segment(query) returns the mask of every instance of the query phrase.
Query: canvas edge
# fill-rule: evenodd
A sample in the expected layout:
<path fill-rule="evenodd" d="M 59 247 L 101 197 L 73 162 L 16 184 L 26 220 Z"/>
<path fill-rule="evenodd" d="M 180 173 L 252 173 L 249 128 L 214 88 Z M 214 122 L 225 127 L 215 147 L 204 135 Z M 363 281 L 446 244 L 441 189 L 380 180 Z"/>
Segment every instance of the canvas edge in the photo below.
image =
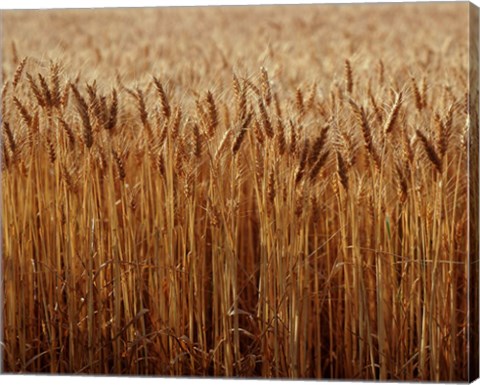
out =
<path fill-rule="evenodd" d="M 3 262 L 3 236 L 0 236 L 0 374 L 4 373 L 4 320 L 3 316 L 4 306 L 4 285 Z M 3 57 L 4 53 L 3 40 L 3 24 L 4 10 L 0 9 L 0 80 L 0 87 L 3 87 Z M 0 231 L 3 227 L 3 213 L 0 208 Z M 3 112 L 0 106 L 0 126 L 3 126 Z M 3 162 L 3 154 L 1 153 L 2 149 L 0 149 L 0 155 L 2 155 L 0 159 L 0 166 Z M 2 196 L 2 185 L 0 182 L 0 196 Z M 0 167 L 0 174 L 1 178 L 2 170 L 1 172 L 2 167 Z M 1 102 L 1 95 L 0 100 Z"/>
<path fill-rule="evenodd" d="M 472 382 L 479 378 L 480 357 L 479 353 L 480 349 L 480 297 L 479 288 L 480 272 L 479 266 L 480 262 L 479 224 L 480 220 L 479 189 L 479 73 L 479 7 L 472 2 L 468 2 L 469 7 L 468 16 L 469 33 L 468 38 L 469 53 L 468 68 L 469 73 L 468 98 L 469 119 L 468 170 L 468 187 L 469 191 L 468 204 L 469 229 L 468 236 L 468 261 L 469 265 L 468 286 L 468 359 L 468 383 Z M 0 305 L 0 356 L 0 374 L 4 374 L 4 357 L 3 300 L 4 296 L 3 253 L 3 237 L 0 237 Z M 43 9 L 0 9 L 0 64 L 3 63 L 4 48 L 3 43 L 3 14 L 13 11 L 27 11 L 82 10 L 82 8 L 59 8 Z M 3 214 L 0 209 L 0 230 L 3 226 Z M 0 107 L 0 128 L 3 123 L 3 112 Z M 3 85 L 3 71 L 0 71 L 0 86 Z M 314 5 L 333 5 L 327 1 L 320 3 Z M 115 9 L 115 7 L 97 8 L 100 9 Z M 136 9 L 137 7 L 123 7 L 125 9 Z M 409 0 L 401 3 L 416 3 Z M 369 4 L 383 4 L 380 0 L 378 2 Z M 0 197 L 3 191 L 0 183 Z M 240 6 L 244 6 L 236 4 L 229 7 Z M 257 4 L 254 6 L 261 6 L 265 4 Z M 139 8 L 152 8 L 150 7 L 138 7 Z"/>
<path fill-rule="evenodd" d="M 469 123 L 468 158 L 468 183 L 469 193 L 467 209 L 469 218 L 468 239 L 468 256 L 469 264 L 468 287 L 468 360 L 468 381 L 472 382 L 479 377 L 479 265 L 479 135 L 478 114 L 479 92 L 479 74 L 478 70 L 479 64 L 479 8 L 474 4 L 469 2 L 469 83 L 468 96 Z"/>

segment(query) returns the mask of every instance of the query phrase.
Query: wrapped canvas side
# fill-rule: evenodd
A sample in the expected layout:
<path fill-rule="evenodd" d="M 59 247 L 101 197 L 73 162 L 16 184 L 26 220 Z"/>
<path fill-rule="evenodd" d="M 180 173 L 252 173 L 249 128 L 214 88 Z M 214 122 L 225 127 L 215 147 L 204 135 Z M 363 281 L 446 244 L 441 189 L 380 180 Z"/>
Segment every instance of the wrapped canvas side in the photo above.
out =
<path fill-rule="evenodd" d="M 470 263 L 469 286 L 469 321 L 470 325 L 469 330 L 469 381 L 473 381 L 479 377 L 479 233 L 479 187 L 478 183 L 479 163 L 479 135 L 478 118 L 479 96 L 479 75 L 478 71 L 479 57 L 478 43 L 479 35 L 479 16 L 478 7 L 470 3 L 469 56 L 469 127 L 469 213 L 470 217 L 469 226 L 469 259 Z"/>

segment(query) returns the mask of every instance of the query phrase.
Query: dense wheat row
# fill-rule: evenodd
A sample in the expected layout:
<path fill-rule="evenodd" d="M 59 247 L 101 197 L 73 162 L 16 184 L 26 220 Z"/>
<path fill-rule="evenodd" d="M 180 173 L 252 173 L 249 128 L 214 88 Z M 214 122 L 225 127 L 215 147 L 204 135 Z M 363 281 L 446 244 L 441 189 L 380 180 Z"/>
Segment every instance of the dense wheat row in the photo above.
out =
<path fill-rule="evenodd" d="M 87 373 L 383 379 L 458 380 L 467 378 L 467 242 L 468 42 L 465 27 L 468 5 L 428 5 L 337 7 L 169 10 L 91 13 L 5 13 L 2 104 L 3 155 L 2 172 L 5 370 L 18 372 Z M 47 21 L 71 34 L 71 46 L 54 45 L 55 33 L 43 37 L 49 44 L 24 39 L 25 30 Z M 107 25 L 130 19 L 132 14 L 146 22 L 123 41 L 125 50 L 110 50 L 103 39 L 114 41 L 118 30 Z M 458 21 L 431 34 L 419 24 L 417 46 L 409 47 L 396 35 L 413 36 L 407 27 L 420 16 L 432 22 Z M 327 33 L 314 29 L 324 21 L 330 28 Z M 172 40 L 163 40 L 162 30 L 168 29 Z M 165 22 L 150 31 L 157 19 Z M 393 24 L 398 34 L 387 33 Z"/>

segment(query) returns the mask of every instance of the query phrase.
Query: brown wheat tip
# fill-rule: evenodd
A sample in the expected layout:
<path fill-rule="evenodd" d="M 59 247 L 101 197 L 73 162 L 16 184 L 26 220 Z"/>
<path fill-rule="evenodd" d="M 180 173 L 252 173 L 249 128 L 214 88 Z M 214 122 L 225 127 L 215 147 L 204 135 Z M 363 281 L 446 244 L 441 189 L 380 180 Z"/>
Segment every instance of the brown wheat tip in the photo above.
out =
<path fill-rule="evenodd" d="M 161 152 L 158 156 L 157 167 L 159 172 L 161 176 L 161 177 L 165 177 L 165 161 L 164 157 L 162 153 Z"/>
<path fill-rule="evenodd" d="M 69 141 L 70 147 L 74 147 L 76 140 L 75 141 L 75 136 L 71 128 L 64 119 L 60 118 L 59 117 L 59 122 L 61 126 L 65 132 Z"/>
<path fill-rule="evenodd" d="M 273 167 L 272 170 L 271 169 L 268 176 L 267 191 L 267 198 L 270 205 L 273 205 L 276 192 L 275 191 L 275 177 Z"/>
<path fill-rule="evenodd" d="M 347 93 L 351 94 L 353 90 L 353 79 L 352 68 L 349 60 L 347 58 L 345 61 L 344 71 L 345 83 L 345 89 Z"/>
<path fill-rule="evenodd" d="M 274 105 L 276 114 L 279 117 L 283 119 L 283 115 L 281 106 L 278 94 L 277 92 L 273 92 Z"/>
<path fill-rule="evenodd" d="M 7 80 L 2 87 L 1 96 L 1 104 L 2 108 L 1 113 L 2 116 L 6 116 L 7 113 L 6 108 L 6 99 L 8 91 L 9 86 L 9 82 Z"/>
<path fill-rule="evenodd" d="M 143 127 L 145 128 L 150 138 L 152 137 L 151 127 L 149 122 L 147 109 L 146 107 L 145 100 L 143 92 L 140 88 L 136 88 L 136 95 L 137 107 Z"/>
<path fill-rule="evenodd" d="M 86 147 L 88 148 L 92 147 L 93 143 L 93 132 L 88 111 L 88 107 L 84 99 L 77 88 L 73 83 L 71 87 L 73 93 L 77 104 L 77 110 L 81 118 L 84 129 L 83 134 L 84 139 Z"/>
<path fill-rule="evenodd" d="M 393 129 L 398 116 L 399 112 L 402 102 L 402 94 L 401 92 L 396 95 L 395 101 L 388 117 L 384 126 L 384 133 L 386 134 L 390 133 Z"/>
<path fill-rule="evenodd" d="M 415 79 L 414 77 L 411 77 L 411 83 L 412 89 L 414 96 L 416 109 L 420 111 L 424 108 L 421 94 Z"/>
<path fill-rule="evenodd" d="M 421 95 L 422 105 L 424 109 L 427 105 L 427 82 L 425 77 L 422 77 L 421 86 Z"/>
<path fill-rule="evenodd" d="M 289 122 L 290 142 L 290 150 L 292 153 L 296 153 L 297 149 L 297 135 L 296 131 L 295 126 L 292 120 L 290 118 Z"/>
<path fill-rule="evenodd" d="M 269 138 L 273 138 L 274 134 L 272 124 L 269 117 L 264 104 L 262 100 L 258 98 L 258 104 L 260 116 L 263 128 L 264 131 Z"/>
<path fill-rule="evenodd" d="M 247 133 L 247 128 L 251 120 L 252 115 L 253 114 L 249 113 L 242 123 L 240 127 L 241 127 L 239 131 L 237 133 L 233 141 L 232 148 L 232 152 L 234 156 L 238 152 L 245 137 L 246 131 Z"/>
<path fill-rule="evenodd" d="M 373 95 L 371 89 L 368 90 L 368 95 L 369 101 L 373 109 L 374 115 L 377 122 L 381 124 L 382 122 L 382 114 L 380 108 L 379 108 L 374 96 Z"/>
<path fill-rule="evenodd" d="M 341 153 L 343 153 L 346 162 L 348 167 L 353 167 L 356 161 L 356 145 L 354 135 L 353 135 L 343 128 L 339 127 L 338 126 L 338 130 L 337 130 L 340 144 L 342 145 L 342 149 Z"/>
<path fill-rule="evenodd" d="M 237 106 L 237 113 L 236 117 L 238 121 L 239 121 L 243 120 L 246 114 L 247 104 L 246 92 L 246 88 L 241 86 L 241 85 L 238 79 L 234 73 L 233 78 L 233 88 Z"/>
<path fill-rule="evenodd" d="M 194 175 L 195 175 L 190 169 L 185 176 L 183 188 L 184 196 L 188 199 L 192 197 L 194 192 L 194 184 L 195 180 Z"/>
<path fill-rule="evenodd" d="M 116 164 L 117 168 L 118 175 L 120 180 L 124 180 L 126 176 L 125 169 L 123 161 L 120 156 L 116 151 L 112 149 L 112 154 Z"/>
<path fill-rule="evenodd" d="M 91 84 L 86 83 L 86 89 L 89 99 L 90 103 L 93 104 L 97 99 L 97 86 L 96 81 L 92 81 L 94 82 Z"/>
<path fill-rule="evenodd" d="M 91 85 L 87 83 L 86 88 L 88 94 L 89 104 L 89 112 L 91 115 L 93 122 L 95 126 L 101 125 L 103 120 L 104 120 L 103 113 L 101 109 L 101 100 L 97 94 L 96 81 Z"/>
<path fill-rule="evenodd" d="M 28 57 L 24 57 L 17 67 L 14 74 L 12 84 L 13 88 L 15 89 L 22 75 L 24 69 L 27 62 Z"/>
<path fill-rule="evenodd" d="M 434 122 L 436 130 L 437 146 L 438 151 L 441 158 L 443 158 L 444 154 L 446 153 L 447 145 L 448 145 L 446 131 L 444 123 L 441 118 L 438 112 L 434 114 Z"/>
<path fill-rule="evenodd" d="M 375 166 L 378 170 L 380 167 L 381 162 L 380 157 L 374 145 L 372 132 L 369 124 L 367 116 L 363 107 L 360 107 L 350 98 L 349 103 L 356 119 L 361 128 L 364 140 L 366 150 L 372 158 L 375 164 Z"/>
<path fill-rule="evenodd" d="M 258 98 L 262 97 L 262 93 L 260 90 L 250 79 L 245 78 L 241 80 L 243 80 L 245 85 L 245 89 L 248 87 L 255 95 Z"/>
<path fill-rule="evenodd" d="M 171 114 L 171 110 L 166 93 L 160 81 L 155 77 L 153 79 L 156 88 L 160 97 L 161 109 L 163 116 L 167 119 L 169 118 Z"/>
<path fill-rule="evenodd" d="M 277 118 L 276 130 L 275 134 L 276 138 L 276 146 L 279 154 L 282 155 L 284 154 L 286 150 L 287 145 L 286 147 L 285 129 L 283 124 L 280 118 Z"/>
<path fill-rule="evenodd" d="M 232 86 L 236 100 L 238 101 L 241 95 L 242 89 L 241 85 L 236 75 L 234 73 L 232 76 Z"/>
<path fill-rule="evenodd" d="M 310 152 L 309 162 L 310 164 L 314 164 L 317 160 L 321 153 L 323 149 L 327 139 L 327 134 L 329 130 L 331 124 L 327 123 L 322 127 L 320 135 L 317 137 L 313 143 L 312 148 Z"/>
<path fill-rule="evenodd" d="M 295 200 L 295 208 L 294 213 L 295 217 L 296 217 L 300 218 L 305 211 L 306 202 L 305 201 L 305 187 L 301 188 L 300 193 L 296 195 Z M 300 252 L 301 256 L 297 257 L 302 259 L 304 258 L 303 253 L 304 252 Z"/>
<path fill-rule="evenodd" d="M 60 90 L 60 65 L 57 63 L 52 63 L 50 67 L 50 77 L 51 91 L 52 105 L 56 108 L 60 107 L 61 105 L 62 97 Z"/>
<path fill-rule="evenodd" d="M 252 127 L 255 137 L 260 144 L 263 144 L 265 140 L 265 137 L 261 128 L 260 124 L 259 124 L 257 119 L 254 119 L 252 126 Z"/>
<path fill-rule="evenodd" d="M 180 128 L 182 117 L 182 111 L 181 107 L 177 107 L 175 111 L 175 113 L 174 117 L 171 122 L 170 127 L 171 138 L 175 140 L 176 139 L 178 138 L 180 132 Z"/>
<path fill-rule="evenodd" d="M 2 158 L 1 167 L 2 171 L 7 170 L 9 167 L 11 163 L 11 159 L 8 153 L 8 151 L 5 143 L 3 141 L 2 146 L 1 152 L 2 154 Z"/>
<path fill-rule="evenodd" d="M 175 147 L 174 154 L 174 168 L 177 172 L 178 175 L 183 176 L 185 175 L 185 167 L 184 167 L 188 159 L 186 148 L 186 144 L 185 135 L 183 134 L 178 136 L 177 142 L 177 146 Z"/>
<path fill-rule="evenodd" d="M 43 100 L 45 101 L 45 105 L 49 108 L 54 106 L 53 105 L 52 96 L 47 82 L 45 78 L 40 74 L 38 74 L 38 76 L 43 96 Z"/>
<path fill-rule="evenodd" d="M 67 107 L 69 99 L 69 96 L 71 85 L 72 84 L 68 83 L 64 86 L 64 88 L 61 94 L 60 106 L 61 106 L 64 111 Z"/>
<path fill-rule="evenodd" d="M 77 186 L 73 178 L 71 173 L 68 169 L 64 162 L 61 165 L 61 175 L 67 186 L 73 193 L 77 192 Z"/>
<path fill-rule="evenodd" d="M 258 145 L 256 146 L 255 147 L 255 171 L 257 179 L 257 181 L 259 181 L 263 178 L 264 174 L 264 161 L 263 146 L 259 145 Z"/>
<path fill-rule="evenodd" d="M 427 137 L 423 134 L 421 130 L 416 130 L 416 134 L 420 139 L 422 143 L 426 153 L 429 159 L 439 173 L 443 172 L 442 171 L 442 164 L 441 160 L 436 151 L 434 146 Z"/>
<path fill-rule="evenodd" d="M 32 118 L 26 107 L 24 106 L 16 96 L 14 96 L 13 99 L 14 104 L 18 111 L 22 119 L 27 126 L 28 127 L 30 127 L 32 122 Z"/>
<path fill-rule="evenodd" d="M 30 88 L 36 99 L 38 104 L 42 107 L 46 107 L 46 102 L 43 96 L 42 92 L 36 83 L 32 75 L 27 72 L 26 74 L 29 84 Z"/>
<path fill-rule="evenodd" d="M 31 124 L 29 133 L 30 139 L 33 139 L 33 135 L 39 132 L 40 124 L 39 111 L 37 110 L 34 115 L 32 119 L 32 123 Z"/>
<path fill-rule="evenodd" d="M 434 117 L 437 130 L 437 136 L 438 140 L 437 143 L 437 147 L 442 160 L 448 149 L 449 140 L 451 136 L 452 129 L 453 123 L 453 104 L 447 111 L 447 113 L 444 119 L 441 119 L 437 112 Z"/>
<path fill-rule="evenodd" d="M 3 121 L 3 125 L 4 131 L 7 137 L 11 152 L 13 153 L 11 154 L 15 154 L 16 147 L 16 143 L 13 132 L 12 131 L 10 127 L 10 125 L 7 121 Z"/>
<path fill-rule="evenodd" d="M 51 135 L 47 134 L 45 136 L 47 146 L 47 150 L 50 163 L 53 164 L 55 163 L 56 157 L 56 152 L 55 145 L 52 140 L 51 137 Z"/>
<path fill-rule="evenodd" d="M 309 142 L 308 138 L 306 138 L 300 155 L 299 164 L 295 172 L 295 185 L 298 185 L 302 179 L 305 173 L 309 151 L 310 150 L 309 146 Z"/>
<path fill-rule="evenodd" d="M 212 138 L 215 134 L 216 129 L 218 126 L 219 121 L 218 118 L 218 113 L 217 109 L 213 95 L 211 91 L 208 91 L 207 94 L 206 99 L 208 115 L 208 119 L 207 132 L 208 138 Z"/>
<path fill-rule="evenodd" d="M 193 137 L 193 153 L 196 158 L 200 158 L 202 151 L 202 140 L 200 130 L 197 123 L 195 123 L 194 122 L 192 131 Z"/>
<path fill-rule="evenodd" d="M 298 88 L 296 89 L 295 100 L 296 108 L 299 114 L 302 115 L 303 115 L 305 111 L 304 106 L 304 101 L 303 94 L 300 88 Z"/>
<path fill-rule="evenodd" d="M 108 115 L 108 119 L 105 128 L 110 131 L 115 129 L 116 125 L 117 125 L 118 113 L 118 98 L 117 93 L 115 89 L 113 89 L 112 92 L 112 100 Z"/>
<path fill-rule="evenodd" d="M 445 129 L 447 133 L 448 136 L 451 132 L 453 124 L 453 114 L 455 107 L 455 106 L 453 103 L 448 109 L 443 122 L 444 122 Z"/>
<path fill-rule="evenodd" d="M 414 159 L 414 154 L 412 148 L 410 139 L 408 134 L 407 129 L 404 125 L 402 131 L 402 154 L 404 159 L 410 161 L 408 162 L 412 163 Z"/>
<path fill-rule="evenodd" d="M 102 127 L 106 127 L 106 125 L 108 121 L 109 115 L 108 117 L 107 97 L 103 95 L 101 95 L 99 100 L 98 107 L 98 112 L 97 117 L 98 115 L 99 122 Z"/>
<path fill-rule="evenodd" d="M 314 106 L 317 93 L 317 86 L 316 82 L 313 82 L 309 95 L 306 101 L 305 102 L 305 106 L 307 109 L 311 109 Z"/>
<path fill-rule="evenodd" d="M 272 94 L 267 70 L 263 67 L 261 69 L 261 79 L 262 95 L 268 107 L 270 105 L 272 98 Z"/>
<path fill-rule="evenodd" d="M 208 121 L 209 119 L 207 113 L 206 113 L 201 101 L 199 97 L 195 100 L 197 118 L 201 121 L 204 122 L 206 122 L 208 125 Z"/>

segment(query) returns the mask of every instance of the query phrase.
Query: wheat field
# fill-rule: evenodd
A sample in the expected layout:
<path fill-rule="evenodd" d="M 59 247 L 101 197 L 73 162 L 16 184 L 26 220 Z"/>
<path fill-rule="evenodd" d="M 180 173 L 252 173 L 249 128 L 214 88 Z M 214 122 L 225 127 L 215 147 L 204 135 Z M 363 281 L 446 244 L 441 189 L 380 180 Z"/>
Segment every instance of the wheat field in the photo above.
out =
<path fill-rule="evenodd" d="M 2 136 L 3 368 L 5 372 L 285 378 L 464 381 L 475 377 L 478 346 L 473 340 L 472 320 L 478 322 L 469 305 L 479 302 L 469 264 L 475 260 L 476 237 L 468 238 L 476 228 L 476 200 L 468 200 L 478 181 L 468 175 L 469 158 L 478 159 L 475 144 L 478 99 L 472 87 L 470 20 L 477 12 L 469 3 L 336 5 L 28 11 L 2 12 Z"/>

